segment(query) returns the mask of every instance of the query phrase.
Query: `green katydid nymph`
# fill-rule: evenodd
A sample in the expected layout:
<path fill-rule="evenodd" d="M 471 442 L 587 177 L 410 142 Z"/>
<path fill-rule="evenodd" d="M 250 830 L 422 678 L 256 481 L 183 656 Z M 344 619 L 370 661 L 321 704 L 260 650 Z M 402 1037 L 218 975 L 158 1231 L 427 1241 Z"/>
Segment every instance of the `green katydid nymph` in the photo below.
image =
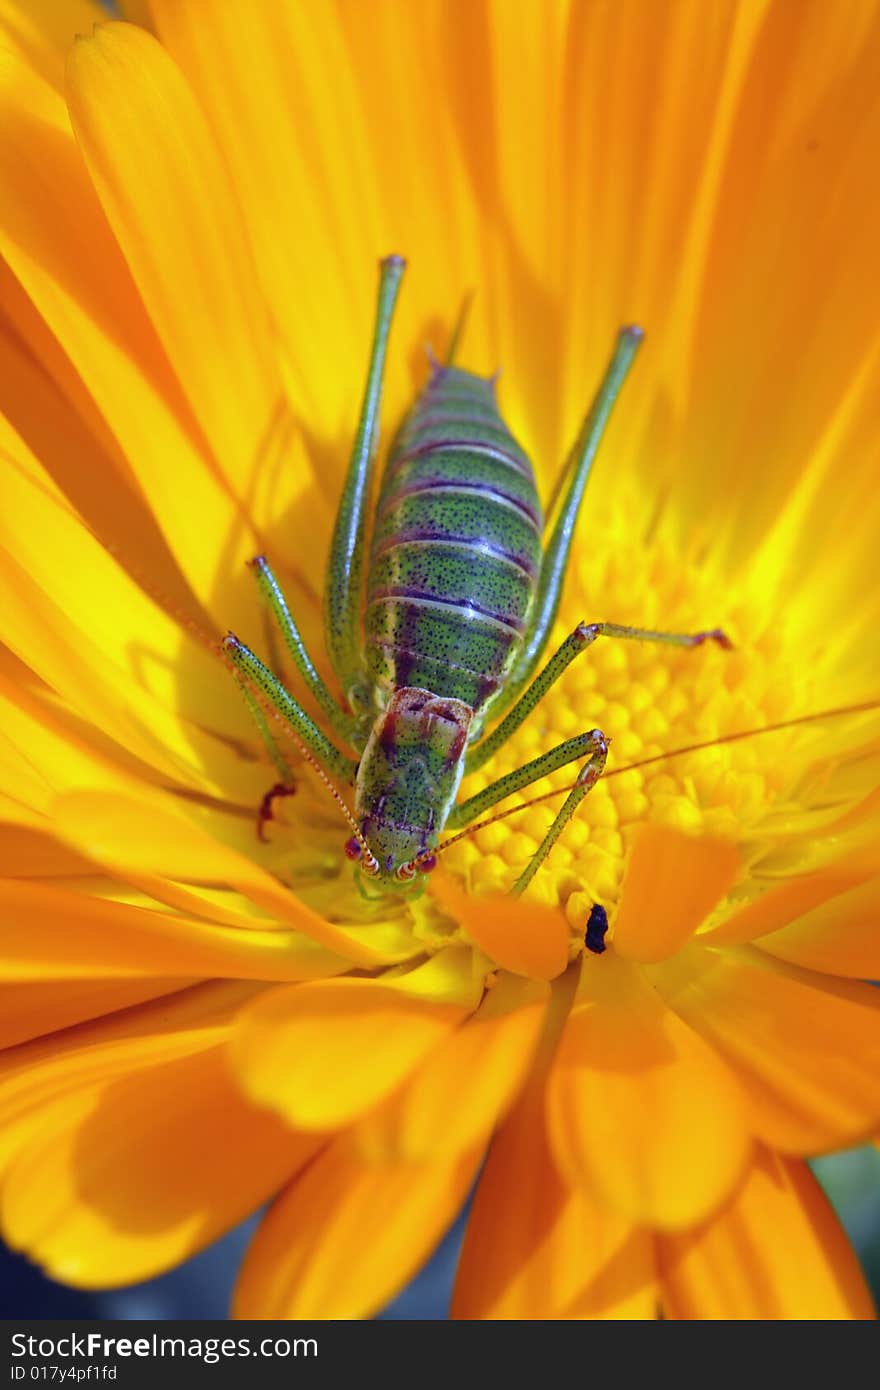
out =
<path fill-rule="evenodd" d="M 556 518 L 546 535 L 532 465 L 498 413 L 494 383 L 451 364 L 433 364 L 427 383 L 400 428 L 386 462 L 367 544 L 369 497 L 390 325 L 405 265 L 399 255 L 382 260 L 377 312 L 361 415 L 333 533 L 325 589 L 325 626 L 328 655 L 345 696 L 344 706 L 326 688 L 266 558 L 257 557 L 252 569 L 299 672 L 334 732 L 355 757 L 329 738 L 270 669 L 231 633 L 224 641 L 246 700 L 283 780 L 264 800 L 263 816 L 291 778 L 266 716 L 279 716 L 323 775 L 355 788 L 353 813 L 344 807 L 354 833 L 345 848 L 364 874 L 389 885 L 409 883 L 433 867 L 443 830 L 467 827 L 504 799 L 570 762 L 583 763 L 577 781 L 512 890 L 522 892 L 603 770 L 609 742 L 600 729 L 586 729 L 460 802 L 455 802 L 462 777 L 494 755 L 532 712 L 569 664 L 600 636 L 696 647 L 708 640 L 730 645 L 721 629 L 675 634 L 600 622 L 580 623 L 539 670 L 559 604 L 580 508 L 596 450 L 643 336 L 637 327 L 623 327 L 562 479 Z"/>

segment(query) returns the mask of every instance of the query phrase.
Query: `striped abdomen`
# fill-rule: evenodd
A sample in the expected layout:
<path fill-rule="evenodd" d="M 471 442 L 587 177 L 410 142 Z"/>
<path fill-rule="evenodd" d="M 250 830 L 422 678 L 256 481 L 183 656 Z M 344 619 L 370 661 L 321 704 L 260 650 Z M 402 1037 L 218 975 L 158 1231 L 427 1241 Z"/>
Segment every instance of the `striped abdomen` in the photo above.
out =
<path fill-rule="evenodd" d="M 386 465 L 377 506 L 367 592 L 366 645 L 368 672 L 384 691 L 411 685 L 463 701 L 478 711 L 502 684 L 525 629 L 540 567 L 542 518 L 531 464 L 502 421 L 494 401 L 494 383 L 454 368 L 437 368 L 406 420 Z"/>

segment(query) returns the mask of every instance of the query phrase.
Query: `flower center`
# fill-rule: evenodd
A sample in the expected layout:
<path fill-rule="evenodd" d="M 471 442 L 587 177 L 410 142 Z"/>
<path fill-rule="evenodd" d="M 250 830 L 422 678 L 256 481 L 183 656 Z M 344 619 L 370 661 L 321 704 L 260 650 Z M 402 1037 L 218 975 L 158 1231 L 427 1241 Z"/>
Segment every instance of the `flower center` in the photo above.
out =
<path fill-rule="evenodd" d="M 527 892 L 539 900 L 565 907 L 573 929 L 582 931 L 594 901 L 612 909 L 618 896 L 626 851 L 638 825 L 649 819 L 692 833 L 702 832 L 742 840 L 785 795 L 788 778 L 781 752 L 789 735 L 731 743 L 625 770 L 629 766 L 673 750 L 792 717 L 808 709 L 805 673 L 788 649 L 778 617 L 738 602 L 699 571 L 686 568 L 670 545 L 654 544 L 650 548 L 619 540 L 623 527 L 614 527 L 571 567 L 561 616 L 547 654 L 581 621 L 611 621 L 673 632 L 692 632 L 721 625 L 736 647 L 729 653 L 712 643 L 690 650 L 645 641 L 599 638 L 569 669 L 497 756 L 462 784 L 465 797 L 573 735 L 597 726 L 612 740 L 606 773 L 582 804 Z M 474 893 L 507 890 L 539 844 L 564 799 L 561 794 L 483 828 L 449 849 L 443 865 L 462 874 Z M 575 765 L 562 769 L 503 804 L 524 803 L 551 788 L 570 788 L 579 769 Z"/>
<path fill-rule="evenodd" d="M 607 621 L 685 634 L 719 626 L 733 639 L 733 652 L 709 642 L 693 650 L 649 642 L 600 637 L 567 671 L 498 754 L 462 784 L 462 799 L 576 734 L 598 726 L 612 741 L 606 772 L 580 806 L 527 891 L 531 898 L 564 908 L 579 942 L 594 902 L 614 913 L 627 850 L 639 824 L 649 821 L 751 843 L 761 855 L 760 822 L 792 797 L 799 760 L 785 757 L 798 730 L 724 744 L 667 759 L 663 754 L 791 718 L 810 710 L 809 667 L 786 636 L 784 619 L 740 598 L 696 568 L 687 566 L 670 543 L 627 540 L 625 523 L 603 527 L 571 563 L 561 614 L 547 651 L 547 657 L 581 621 Z M 330 919 L 364 922 L 411 915 L 417 933 L 434 937 L 438 916 L 426 898 L 413 905 L 391 893 L 367 900 L 358 892 L 341 844 L 342 827 L 332 805 L 310 784 L 306 772 L 298 794 L 282 810 L 292 833 L 275 835 L 269 867 Z M 467 834 L 438 857 L 444 869 L 461 876 L 472 894 L 507 892 L 537 848 L 576 777 L 579 764 L 571 764 L 502 803 L 499 812 L 555 789 L 560 794 Z"/>

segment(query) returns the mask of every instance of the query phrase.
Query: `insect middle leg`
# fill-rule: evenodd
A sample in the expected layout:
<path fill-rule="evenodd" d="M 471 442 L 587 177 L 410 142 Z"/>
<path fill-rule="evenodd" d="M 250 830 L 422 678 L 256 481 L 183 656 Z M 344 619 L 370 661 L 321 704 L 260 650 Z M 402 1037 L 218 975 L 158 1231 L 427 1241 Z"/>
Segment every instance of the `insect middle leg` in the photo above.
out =
<path fill-rule="evenodd" d="M 290 655 L 316 700 L 336 730 L 346 739 L 350 739 L 355 731 L 356 720 L 339 705 L 325 684 L 310 656 L 298 627 L 289 608 L 280 585 L 265 556 L 257 556 L 250 564 L 260 591 L 283 636 Z"/>
<path fill-rule="evenodd" d="M 720 628 L 689 634 L 671 633 L 610 623 L 581 624 L 565 640 L 533 682 L 520 697 L 496 729 L 469 752 L 465 770 L 471 772 L 480 766 L 503 746 L 529 715 L 575 658 L 587 649 L 599 636 L 659 642 L 682 647 L 698 647 L 709 639 L 728 649 L 732 644 Z"/>
<path fill-rule="evenodd" d="M 296 780 L 292 769 L 270 729 L 265 713 L 238 669 L 234 668 L 235 678 L 249 711 L 280 776 L 280 780 L 263 797 L 258 811 L 257 826 L 258 835 L 261 840 L 266 840 L 265 827 L 268 821 L 273 819 L 273 807 L 276 799 L 294 794 L 296 787 Z"/>

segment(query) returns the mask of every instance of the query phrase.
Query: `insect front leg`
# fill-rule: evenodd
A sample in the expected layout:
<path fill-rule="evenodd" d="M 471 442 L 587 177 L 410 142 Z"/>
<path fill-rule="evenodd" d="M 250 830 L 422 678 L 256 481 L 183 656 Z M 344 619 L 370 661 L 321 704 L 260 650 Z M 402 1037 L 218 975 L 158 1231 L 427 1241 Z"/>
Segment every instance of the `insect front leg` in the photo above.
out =
<path fill-rule="evenodd" d="M 607 741 L 599 731 L 592 731 L 597 742 L 594 751 L 582 768 L 574 785 L 528 864 L 511 889 L 513 895 L 518 896 L 523 892 L 547 857 L 565 827 L 572 818 L 583 800 L 596 783 L 604 770 L 607 754 Z"/>
<path fill-rule="evenodd" d="M 263 796 L 258 813 L 257 824 L 258 835 L 261 840 L 266 840 L 265 827 L 268 821 L 273 819 L 274 801 L 280 797 L 292 795 L 296 789 L 296 780 L 292 769 L 270 729 L 264 712 L 237 668 L 233 668 L 234 675 L 243 698 L 281 779 Z"/>
<path fill-rule="evenodd" d="M 575 784 L 529 863 L 514 885 L 512 891 L 517 896 L 523 891 L 547 856 L 582 801 L 601 776 L 607 758 L 608 740 L 600 730 L 595 729 L 565 741 L 553 749 L 501 778 L 453 809 L 448 822 L 450 828 L 464 827 L 509 795 L 528 787 L 544 776 L 571 762 L 587 757 Z"/>
<path fill-rule="evenodd" d="M 328 563 L 325 587 L 325 625 L 328 653 L 337 676 L 346 694 L 357 684 L 362 665 L 360 633 L 359 629 L 363 571 L 365 514 L 377 435 L 386 355 L 392 317 L 405 265 L 401 256 L 389 256 L 380 263 L 380 282 L 370 361 L 361 414 L 337 515 Z"/>
<path fill-rule="evenodd" d="M 732 645 L 721 629 L 707 630 L 692 634 L 671 633 L 610 623 L 581 623 L 565 640 L 533 682 L 521 696 L 493 732 L 470 751 L 467 758 L 466 771 L 471 772 L 480 766 L 498 751 L 520 726 L 575 658 L 587 649 L 599 636 L 659 642 L 682 647 L 698 647 L 709 639 L 728 649 Z"/>
<path fill-rule="evenodd" d="M 354 783 L 357 764 L 333 744 L 277 678 L 250 649 L 232 634 L 228 634 L 223 643 L 223 649 L 233 666 L 250 710 L 276 764 L 283 777 L 291 771 L 283 758 L 279 764 L 277 744 L 269 729 L 266 713 L 277 715 L 286 725 L 311 762 L 323 773 L 328 772 L 347 784 Z"/>
<path fill-rule="evenodd" d="M 590 764 L 597 769 L 590 785 L 594 784 L 603 769 L 609 741 L 600 730 L 595 729 L 564 741 L 552 749 L 493 782 L 473 796 L 453 807 L 447 823 L 450 829 L 458 829 L 468 825 L 506 797 L 527 787 L 561 767 L 588 755 Z"/>

